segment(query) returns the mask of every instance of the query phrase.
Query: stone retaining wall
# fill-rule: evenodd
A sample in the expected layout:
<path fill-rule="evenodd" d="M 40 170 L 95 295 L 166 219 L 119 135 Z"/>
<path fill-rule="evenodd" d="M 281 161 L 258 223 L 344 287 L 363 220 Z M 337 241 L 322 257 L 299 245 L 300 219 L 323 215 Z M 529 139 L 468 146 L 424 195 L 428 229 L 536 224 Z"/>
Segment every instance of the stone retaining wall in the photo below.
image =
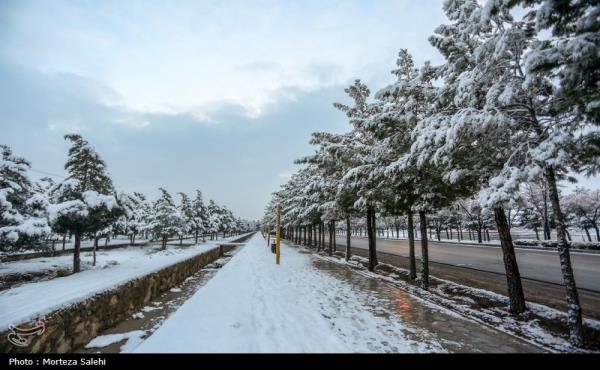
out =
<path fill-rule="evenodd" d="M 221 246 L 148 275 L 137 278 L 115 288 L 95 295 L 86 300 L 52 312 L 45 316 L 46 330 L 42 336 L 34 336 L 30 345 L 26 347 L 19 347 L 14 345 L 7 340 L 8 331 L 0 333 L 0 353 L 60 353 L 71 352 L 86 344 L 100 332 L 115 325 L 138 311 L 149 302 L 167 290 L 183 282 L 186 278 L 220 257 L 224 253 L 234 248 L 234 246 Z M 16 326 L 27 328 L 34 326 L 34 321 L 27 323 L 22 323 Z M 235 241 L 242 241 L 247 239 L 252 235 L 247 235 Z M 39 292 L 43 294 L 53 294 L 50 292 Z"/>

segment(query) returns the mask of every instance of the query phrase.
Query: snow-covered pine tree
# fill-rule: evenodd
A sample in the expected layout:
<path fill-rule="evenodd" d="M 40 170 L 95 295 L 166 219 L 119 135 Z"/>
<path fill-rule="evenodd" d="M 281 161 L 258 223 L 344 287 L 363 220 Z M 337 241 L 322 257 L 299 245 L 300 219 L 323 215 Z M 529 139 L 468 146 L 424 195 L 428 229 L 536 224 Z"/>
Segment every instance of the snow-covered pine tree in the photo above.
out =
<path fill-rule="evenodd" d="M 346 218 L 346 244 L 345 257 L 348 261 L 351 256 L 350 218 L 359 214 L 360 210 L 353 206 L 359 198 L 355 183 L 341 181 L 346 173 L 360 164 L 354 144 L 358 143 L 354 140 L 355 130 L 349 132 L 344 134 L 333 134 L 322 132 L 312 133 L 311 144 L 320 146 L 317 153 L 310 159 L 310 163 L 317 164 L 319 171 L 319 177 L 318 188 L 320 189 L 316 195 L 322 197 L 320 212 L 326 216 L 319 215 L 319 218 L 328 218 L 327 214 L 333 214 L 338 218 Z M 320 223 L 319 229 L 323 228 Z M 317 243 L 319 248 L 321 243 Z"/>
<path fill-rule="evenodd" d="M 81 239 L 84 234 L 90 234 L 94 235 L 114 222 L 122 215 L 123 210 L 115 197 L 111 179 L 106 171 L 105 163 L 94 149 L 80 135 L 72 134 L 64 137 L 72 143 L 65 166 L 69 175 L 67 179 L 56 185 L 52 192 L 58 203 L 49 206 L 49 217 L 53 230 L 58 233 L 71 233 L 75 236 L 73 271 L 75 274 L 81 270 L 80 255 Z"/>
<path fill-rule="evenodd" d="M 550 218 L 551 208 L 549 202 L 547 185 L 543 177 L 539 176 L 537 179 L 528 181 L 521 186 L 520 198 L 527 205 L 529 209 L 527 213 L 532 228 L 542 228 L 543 240 L 550 240 L 551 238 Z"/>
<path fill-rule="evenodd" d="M 289 226 L 292 230 L 293 234 L 292 241 L 295 243 L 300 243 L 300 233 L 302 226 L 301 215 L 303 207 L 304 197 L 303 191 L 304 187 L 304 179 L 302 175 L 302 171 L 293 174 L 288 182 L 281 187 L 280 191 L 274 193 L 269 204 L 265 209 L 265 214 L 263 218 L 263 223 L 272 225 L 274 221 L 273 214 L 274 207 L 278 204 L 282 204 L 282 214 L 281 216 L 282 224 Z M 321 245 L 321 223 L 319 223 L 320 230 L 317 244 L 319 249 Z"/>
<path fill-rule="evenodd" d="M 201 234 L 203 238 L 203 241 L 205 241 L 205 234 L 207 230 L 207 212 L 203 200 L 202 192 L 200 190 L 196 190 L 196 196 L 192 203 L 192 209 L 194 224 L 194 228 L 193 230 L 195 238 L 195 242 L 197 245 L 198 241 L 199 234 Z"/>
<path fill-rule="evenodd" d="M 419 181 L 424 180 L 416 166 L 410 166 L 409 162 L 403 161 L 405 154 L 409 152 L 412 142 L 411 133 L 417 123 L 425 112 L 425 106 L 432 87 L 429 81 L 422 79 L 419 69 L 415 68 L 413 59 L 407 49 L 400 49 L 395 69 L 390 72 L 398 78 L 394 83 L 382 89 L 376 93 L 376 104 L 381 105 L 377 113 L 369 116 L 361 125 L 374 134 L 379 139 L 376 151 L 378 164 L 375 169 L 378 180 L 383 185 L 384 208 L 390 214 L 406 213 L 408 218 L 409 260 L 409 275 L 412 280 L 416 278 L 415 242 L 413 228 L 413 220 L 418 198 Z M 421 243 L 426 250 L 427 240 L 422 238 Z"/>
<path fill-rule="evenodd" d="M 149 227 L 151 208 L 147 202 L 144 194 L 137 192 L 132 193 L 122 193 L 119 197 L 119 201 L 122 205 L 126 213 L 121 218 L 123 231 L 129 236 L 130 245 L 134 245 L 137 235 L 144 233 Z"/>
<path fill-rule="evenodd" d="M 188 234 L 193 233 L 196 228 L 195 224 L 194 211 L 191 200 L 188 195 L 182 192 L 177 193 L 180 197 L 180 203 L 178 207 L 181 219 L 180 234 L 180 244 L 182 244 L 183 236 Z"/>
<path fill-rule="evenodd" d="M 570 168 L 590 174 L 598 171 L 600 108 L 599 70 L 600 62 L 599 48 L 600 44 L 600 4 L 594 1 L 574 1 L 525 0 L 521 1 L 490 1 L 486 6 L 482 23 L 495 27 L 496 38 L 492 39 L 496 52 L 492 61 L 496 65 L 500 62 L 508 62 L 506 71 L 502 79 L 497 79 L 491 96 L 501 112 L 512 119 L 513 142 L 522 142 L 522 149 L 514 153 L 513 157 L 522 159 L 522 165 L 511 171 L 512 176 L 503 176 L 502 182 L 511 183 L 518 176 L 531 177 L 543 174 L 546 181 L 557 233 L 559 255 L 569 310 L 570 339 L 572 343 L 579 346 L 583 345 L 583 331 L 581 309 L 570 258 L 565 219 L 560 203 L 557 181 Z M 535 10 L 526 13 L 520 20 L 514 21 L 510 13 L 516 4 L 533 5 Z M 553 37 L 539 36 L 534 30 L 550 29 Z"/>
<path fill-rule="evenodd" d="M 179 211 L 176 206 L 171 195 L 163 188 L 158 188 L 162 195 L 154 202 L 153 209 L 153 220 L 152 229 L 154 233 L 160 237 L 162 250 L 166 249 L 168 238 L 179 233 L 181 224 L 181 219 Z"/>
<path fill-rule="evenodd" d="M 421 275 L 421 284 L 424 289 L 428 289 L 428 229 L 427 214 L 452 204 L 458 197 L 463 196 L 472 190 L 473 179 L 465 177 L 459 182 L 450 185 L 444 178 L 441 169 L 432 162 L 419 161 L 417 156 L 412 156 L 410 150 L 417 125 L 435 112 L 438 107 L 439 91 L 432 83 L 437 71 L 426 62 L 421 69 L 416 69 L 411 56 L 407 50 L 401 50 L 397 62 L 397 68 L 391 72 L 397 77 L 396 82 L 379 91 L 376 95 L 377 102 L 381 107 L 363 124 L 378 140 L 373 151 L 376 164 L 374 172 L 379 172 L 378 181 L 387 192 L 380 200 L 391 214 L 407 212 L 411 220 L 413 211 L 418 212 L 421 231 L 422 262 Z M 411 275 L 414 276 L 414 263 L 411 257 Z"/>
<path fill-rule="evenodd" d="M 48 222 L 50 223 L 48 211 L 51 205 L 59 203 L 58 196 L 56 191 L 58 184 L 52 178 L 48 177 L 43 177 L 37 182 L 35 186 L 36 190 L 35 192 L 41 196 L 46 204 L 46 210 Z M 51 227 L 51 231 L 53 235 L 59 236 L 62 240 L 62 250 L 64 251 L 66 247 L 66 240 L 69 235 L 68 231 L 60 232 Z"/>
<path fill-rule="evenodd" d="M 28 172 L 31 166 L 26 159 L 14 156 L 11 148 L 5 145 L 0 145 L 1 156 L 0 161 L 0 250 L 9 250 L 13 248 L 19 248 L 27 244 L 33 243 L 37 239 L 51 232 L 46 219 L 45 210 L 47 203 L 43 195 L 34 191 Z"/>
<path fill-rule="evenodd" d="M 592 241 L 588 230 L 592 228 L 595 232 L 595 236 L 596 242 L 600 242 L 600 229 L 598 224 L 600 217 L 600 190 L 592 190 L 582 187 L 577 187 L 573 193 L 564 197 L 564 201 L 566 210 L 574 215 L 577 221 L 577 225 L 582 229 L 584 229 L 590 242 Z"/>
<path fill-rule="evenodd" d="M 334 107 L 345 113 L 353 127 L 353 133 L 352 147 L 357 164 L 347 171 L 341 180 L 340 188 L 355 189 L 358 198 L 352 207 L 365 213 L 369 246 L 369 261 L 368 270 L 373 271 L 378 263 L 377 259 L 375 230 L 376 226 L 376 213 L 380 204 L 379 200 L 381 189 L 381 184 L 376 176 L 377 164 L 372 148 L 376 145 L 377 139 L 372 133 L 363 129 L 362 122 L 378 112 L 379 105 L 369 103 L 370 90 L 358 79 L 352 85 L 344 90 L 353 101 L 353 105 L 349 106 L 339 103 L 334 103 Z"/>
<path fill-rule="evenodd" d="M 510 134 L 510 119 L 496 110 L 489 100 L 502 94 L 496 94 L 498 86 L 493 84 L 507 76 L 514 48 L 493 48 L 499 34 L 489 23 L 481 22 L 481 6 L 474 0 L 450 0 L 444 3 L 444 9 L 452 24 L 438 27 L 436 35 L 430 38 L 431 42 L 446 58 L 447 62 L 438 71 L 444 80 L 439 99 L 439 108 L 417 126 L 411 151 L 420 163 L 430 162 L 443 169 L 444 175 L 450 183 L 457 183 L 466 179 L 477 179 L 482 188 L 480 195 L 484 207 L 493 208 L 501 241 L 509 292 L 510 310 L 515 313 L 522 313 L 526 308 L 512 241 L 503 206 L 517 191 L 519 182 L 509 181 L 505 185 L 514 185 L 513 189 L 498 190 L 499 179 L 506 171 L 506 164 L 517 158 L 511 157 L 515 140 Z M 515 32 L 512 37 L 523 33 Z"/>

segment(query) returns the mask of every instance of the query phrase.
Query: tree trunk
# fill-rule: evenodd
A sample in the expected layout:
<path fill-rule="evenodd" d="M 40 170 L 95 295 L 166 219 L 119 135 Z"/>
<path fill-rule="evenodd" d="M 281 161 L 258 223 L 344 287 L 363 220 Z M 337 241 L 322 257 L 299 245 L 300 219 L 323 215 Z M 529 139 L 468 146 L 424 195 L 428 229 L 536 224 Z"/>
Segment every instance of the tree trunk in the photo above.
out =
<path fill-rule="evenodd" d="M 324 230 L 323 222 L 319 222 L 319 228 L 318 232 L 319 232 L 318 238 L 319 242 L 319 248 L 320 250 L 324 250 L 325 248 L 323 236 Z"/>
<path fill-rule="evenodd" d="M 526 307 L 524 295 L 522 287 L 521 280 L 511 235 L 504 210 L 502 206 L 494 207 L 494 214 L 500 240 L 508 288 L 509 308 L 512 314 L 519 314 L 525 311 Z"/>
<path fill-rule="evenodd" d="M 336 233 L 336 221 L 334 220 L 332 220 L 332 226 L 333 244 L 333 249 L 334 253 L 337 252 L 337 248 Z"/>
<path fill-rule="evenodd" d="M 303 243 L 302 243 L 305 247 L 307 244 L 307 227 L 305 226 L 303 226 Z"/>
<path fill-rule="evenodd" d="M 328 224 L 329 242 L 328 252 L 329 256 L 332 256 L 333 254 L 333 236 L 332 221 L 329 221 Z"/>
<path fill-rule="evenodd" d="M 419 216 L 421 235 L 421 250 L 422 248 L 421 257 L 421 286 L 423 290 L 428 290 L 429 286 L 429 276 L 428 253 L 427 226 L 427 221 L 425 211 L 419 211 Z"/>
<path fill-rule="evenodd" d="M 351 229 L 350 218 L 348 215 L 346 218 L 346 247 L 345 258 L 348 262 L 351 256 Z"/>
<path fill-rule="evenodd" d="M 322 249 L 325 250 L 326 244 L 325 237 L 326 239 L 326 228 L 325 223 L 323 220 L 321 223 L 321 233 Z"/>
<path fill-rule="evenodd" d="M 198 244 L 198 230 L 196 230 L 195 233 L 195 244 Z"/>
<path fill-rule="evenodd" d="M 539 238 L 539 234 L 537 226 L 535 228 L 534 226 L 534 231 L 536 235 L 536 240 L 540 241 L 538 240 L 540 240 Z"/>
<path fill-rule="evenodd" d="M 165 250 L 166 248 L 167 241 L 167 237 L 165 234 L 162 238 L 162 250 Z"/>
<path fill-rule="evenodd" d="M 80 253 L 81 239 L 81 235 L 78 233 L 75 234 L 74 249 L 73 272 L 73 273 L 77 273 L 80 272 Z"/>
<path fill-rule="evenodd" d="M 98 245 L 98 237 L 94 236 L 93 253 L 93 261 L 92 266 L 96 266 L 96 252 Z"/>
<path fill-rule="evenodd" d="M 551 238 L 551 233 L 549 223 L 548 211 L 547 196 L 548 198 L 546 186 L 543 186 L 543 222 L 544 240 L 550 240 Z"/>
<path fill-rule="evenodd" d="M 596 233 L 596 238 L 597 242 L 600 242 L 600 230 L 597 224 L 594 221 L 593 226 L 593 227 Z M 568 233 L 566 230 L 565 231 Z"/>
<path fill-rule="evenodd" d="M 584 340 L 583 334 L 582 315 L 576 284 L 570 258 L 569 245 L 566 238 L 564 218 L 560 208 L 559 197 L 554 170 L 550 165 L 545 168 L 545 175 L 549 191 L 549 195 L 553 211 L 556 227 L 558 243 L 558 251 L 564 283 L 566 290 L 568 309 L 568 323 L 570 331 L 570 342 L 577 346 L 583 346 Z"/>
<path fill-rule="evenodd" d="M 376 225 L 375 212 L 371 207 L 367 211 L 367 230 L 369 245 L 369 257 L 368 270 L 373 272 L 378 263 L 376 251 L 376 238 L 375 231 L 376 233 L 375 227 Z"/>
<path fill-rule="evenodd" d="M 415 280 L 417 276 L 416 269 L 415 248 L 414 225 L 413 219 L 414 215 L 412 211 L 409 211 L 407 215 L 407 224 L 408 224 L 407 228 L 409 244 L 409 271 L 411 280 Z"/>
<path fill-rule="evenodd" d="M 62 244 L 62 248 L 63 252 L 65 249 L 66 239 L 66 235 L 67 234 L 63 235 Z"/>
<path fill-rule="evenodd" d="M 592 241 L 591 236 L 589 232 L 589 229 L 586 227 L 584 227 L 584 230 L 588 239 L 588 242 L 591 242 Z"/>

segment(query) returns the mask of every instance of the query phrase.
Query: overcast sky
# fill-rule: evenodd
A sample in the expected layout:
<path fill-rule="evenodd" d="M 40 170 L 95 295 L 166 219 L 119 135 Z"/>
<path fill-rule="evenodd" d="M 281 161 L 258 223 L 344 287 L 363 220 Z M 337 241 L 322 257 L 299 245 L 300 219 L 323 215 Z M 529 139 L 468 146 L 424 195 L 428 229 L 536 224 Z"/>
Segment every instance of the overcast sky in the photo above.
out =
<path fill-rule="evenodd" d="M 333 101 L 347 102 L 343 89 L 359 77 L 375 91 L 394 80 L 390 74 L 400 48 L 409 48 L 418 63 L 428 60 L 438 64 L 443 59 L 427 41 L 435 27 L 445 21 L 440 0 L 377 0 L 187 1 L 46 1 L 4 0 L 0 2 L 0 143 L 12 146 L 16 154 L 30 159 L 34 170 L 63 176 L 68 145 L 61 137 L 74 131 L 84 136 L 104 158 L 118 190 L 143 192 L 154 199 L 160 185 L 172 192 L 202 190 L 205 196 L 229 207 L 240 217 L 259 218 L 272 192 L 294 171 L 293 160 L 313 151 L 307 141 L 314 130 L 341 132 L 349 128 L 344 115 L 333 108 Z"/>

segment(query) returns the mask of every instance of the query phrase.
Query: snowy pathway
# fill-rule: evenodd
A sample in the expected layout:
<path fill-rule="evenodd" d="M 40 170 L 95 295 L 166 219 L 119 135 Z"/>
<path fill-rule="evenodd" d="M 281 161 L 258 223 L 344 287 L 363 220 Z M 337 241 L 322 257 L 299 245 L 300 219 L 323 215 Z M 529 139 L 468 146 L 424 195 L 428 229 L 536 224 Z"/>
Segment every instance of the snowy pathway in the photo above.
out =
<path fill-rule="evenodd" d="M 134 352 L 458 352 L 462 351 L 513 352 L 535 351 L 536 349 L 507 335 L 481 326 L 435 306 L 431 306 L 410 296 L 400 289 L 357 273 L 347 267 L 326 261 L 293 247 L 283 245 L 281 265 L 275 265 L 274 258 L 262 237 L 257 233 L 216 276 L 197 292 L 155 332 L 138 347 Z"/>

